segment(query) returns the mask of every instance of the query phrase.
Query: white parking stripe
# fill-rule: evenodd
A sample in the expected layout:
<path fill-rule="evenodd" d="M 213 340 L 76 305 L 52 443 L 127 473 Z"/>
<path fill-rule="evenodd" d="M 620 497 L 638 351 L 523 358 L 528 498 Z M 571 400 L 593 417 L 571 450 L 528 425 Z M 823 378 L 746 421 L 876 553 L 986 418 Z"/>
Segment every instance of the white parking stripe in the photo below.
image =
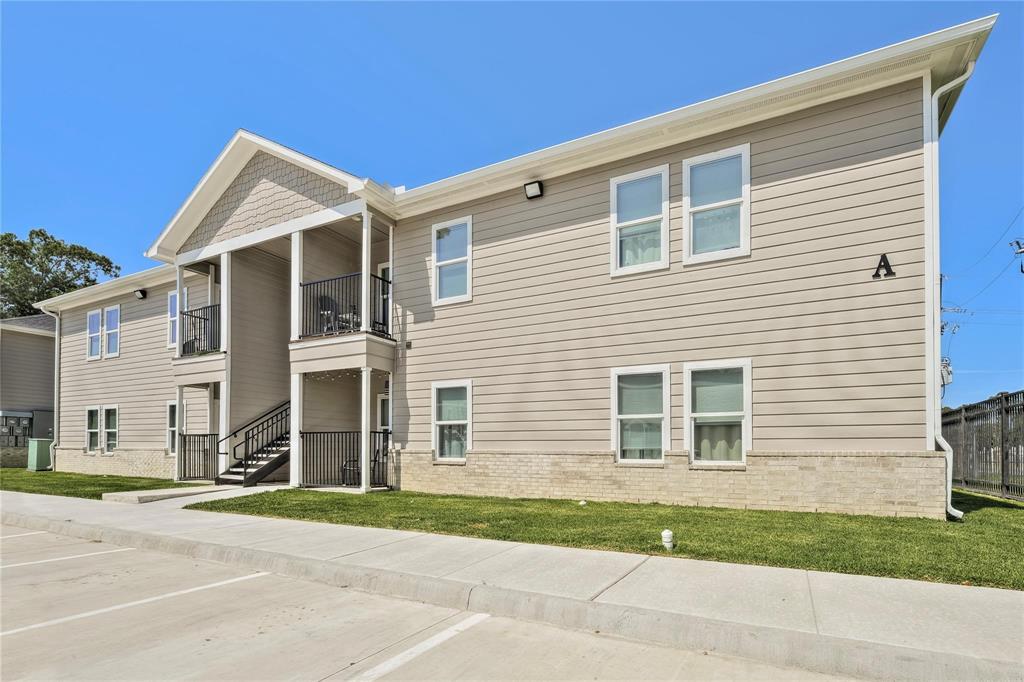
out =
<path fill-rule="evenodd" d="M 135 548 L 128 547 L 91 553 L 68 556 L 35 561 L 18 563 L 14 564 L 0 565 L 0 569 L 3 569 L 42 564 L 47 563 L 63 561 L 81 558 L 134 550 Z"/>
<path fill-rule="evenodd" d="M 370 682 L 378 679 L 455 636 L 460 633 L 489 618 L 489 614 L 478 613 L 425 640 L 396 656 L 378 665 L 355 678 L 363 682 Z"/>
<path fill-rule="evenodd" d="M 60 618 L 6 631 L 0 633 L 0 637 L 68 622 L 162 600 L 174 597 L 223 586 L 267 575 L 269 573 L 262 572 L 225 580 L 214 583 L 168 593 L 148 598 Z"/>
<path fill-rule="evenodd" d="M 48 531 L 35 531 L 33 532 L 29 532 L 10 535 L 6 535 L 0 536 L 0 540 L 4 540 L 12 538 L 22 537 L 36 535 L 40 534 L 44 534 Z"/>

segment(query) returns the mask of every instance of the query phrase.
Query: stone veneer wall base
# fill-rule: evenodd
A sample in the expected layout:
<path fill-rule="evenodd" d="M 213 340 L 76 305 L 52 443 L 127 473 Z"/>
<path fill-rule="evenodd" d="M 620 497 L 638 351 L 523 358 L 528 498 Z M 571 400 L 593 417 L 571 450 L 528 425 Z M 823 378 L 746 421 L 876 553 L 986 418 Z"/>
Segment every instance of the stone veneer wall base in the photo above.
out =
<path fill-rule="evenodd" d="M 128 448 L 116 450 L 108 454 L 87 454 L 80 448 L 66 448 L 58 447 L 56 451 L 54 471 L 58 471 L 91 474 L 116 475 L 171 479 L 175 477 L 175 457 L 163 449 Z"/>
<path fill-rule="evenodd" d="M 395 453 L 393 479 L 396 488 L 429 493 L 632 502 L 656 502 L 680 505 L 877 515 L 945 519 L 945 462 L 942 452 L 750 452 L 744 465 L 715 468 L 690 464 L 687 451 L 668 451 L 663 463 L 616 463 L 613 451 L 551 453 L 471 450 L 463 463 L 436 462 L 430 450 L 400 450 Z"/>

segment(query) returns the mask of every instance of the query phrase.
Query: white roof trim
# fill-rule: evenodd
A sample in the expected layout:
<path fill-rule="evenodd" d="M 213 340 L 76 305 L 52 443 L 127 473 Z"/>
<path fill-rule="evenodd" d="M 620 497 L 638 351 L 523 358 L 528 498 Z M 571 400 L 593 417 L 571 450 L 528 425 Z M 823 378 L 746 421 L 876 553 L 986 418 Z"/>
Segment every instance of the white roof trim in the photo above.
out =
<path fill-rule="evenodd" d="M 364 180 L 284 146 L 245 130 L 239 130 L 221 152 L 168 224 L 145 254 L 148 257 L 169 262 L 173 261 L 176 252 L 198 225 L 226 189 L 257 151 L 263 151 L 345 186 L 350 194 L 363 188 Z"/>
<path fill-rule="evenodd" d="M 14 325 L 4 323 L 4 321 L 0 320 L 0 331 L 22 333 L 32 335 L 51 337 L 55 337 L 55 331 L 49 330 L 30 328 Z"/>
<path fill-rule="evenodd" d="M 53 312 L 129 293 L 139 289 L 143 289 L 174 281 L 176 277 L 174 264 L 163 264 L 153 268 L 103 282 L 35 303 L 33 307 L 48 312 Z M 189 277 L 193 274 L 186 272 L 184 276 Z"/>

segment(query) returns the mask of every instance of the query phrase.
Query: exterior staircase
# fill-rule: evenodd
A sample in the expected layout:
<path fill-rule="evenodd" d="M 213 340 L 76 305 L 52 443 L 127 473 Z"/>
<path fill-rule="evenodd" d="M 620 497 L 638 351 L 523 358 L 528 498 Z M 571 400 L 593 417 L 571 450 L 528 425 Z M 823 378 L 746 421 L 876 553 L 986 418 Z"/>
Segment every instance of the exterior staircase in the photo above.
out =
<path fill-rule="evenodd" d="M 282 468 L 290 462 L 290 402 L 284 402 L 249 422 L 219 441 L 229 446 L 229 468 L 217 476 L 216 483 L 250 486 L 270 478 L 274 479 L 278 478 Z"/>

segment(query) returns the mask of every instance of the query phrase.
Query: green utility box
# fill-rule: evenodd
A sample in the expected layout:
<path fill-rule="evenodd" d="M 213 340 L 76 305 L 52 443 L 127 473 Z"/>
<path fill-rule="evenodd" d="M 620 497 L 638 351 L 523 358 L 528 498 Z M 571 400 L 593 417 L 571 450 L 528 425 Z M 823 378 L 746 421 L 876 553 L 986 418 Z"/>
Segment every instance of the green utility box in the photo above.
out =
<path fill-rule="evenodd" d="M 47 470 L 51 467 L 50 454 L 50 447 L 53 442 L 53 439 L 37 438 L 30 438 L 28 441 L 28 462 L 27 469 L 31 471 L 42 471 Z"/>

